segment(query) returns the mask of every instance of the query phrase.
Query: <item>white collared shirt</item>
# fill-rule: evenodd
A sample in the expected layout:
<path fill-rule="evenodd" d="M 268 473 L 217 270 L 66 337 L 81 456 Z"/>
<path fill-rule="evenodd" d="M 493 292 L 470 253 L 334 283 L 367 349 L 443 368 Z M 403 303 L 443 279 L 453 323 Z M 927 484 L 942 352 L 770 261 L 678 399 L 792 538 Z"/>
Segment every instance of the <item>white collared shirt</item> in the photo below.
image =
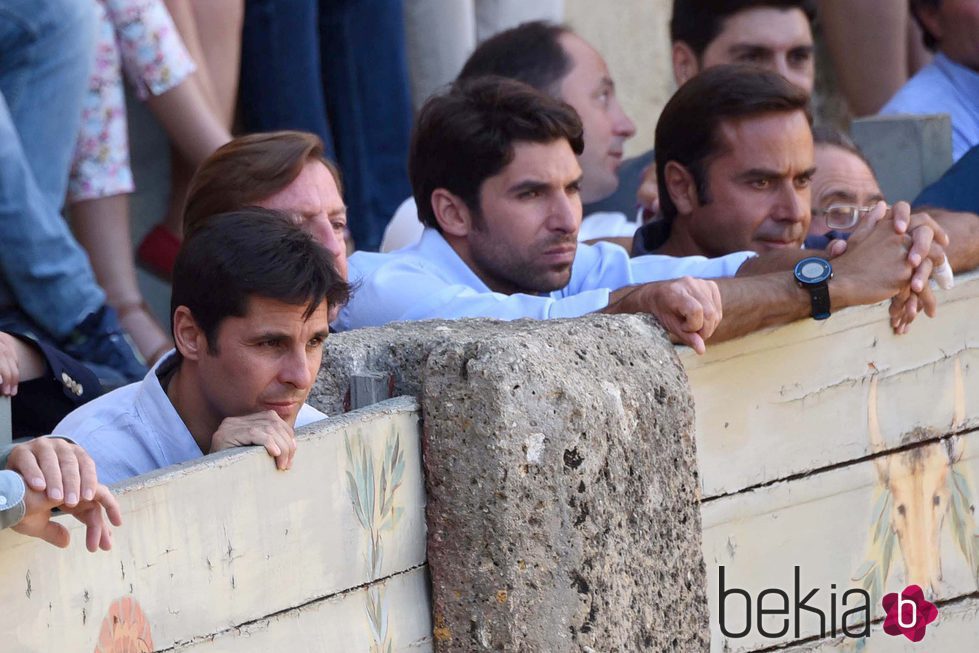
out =
<path fill-rule="evenodd" d="M 356 253 L 350 258 L 350 280 L 355 286 L 353 297 L 340 313 L 334 327 L 339 330 L 382 325 L 392 321 L 444 318 L 482 317 L 508 320 L 522 318 L 542 319 L 576 317 L 606 308 L 611 292 L 630 285 L 672 279 L 687 275 L 702 278 L 733 277 L 744 262 L 756 254 L 749 252 L 740 252 L 717 258 L 649 255 L 631 258 L 623 248 L 605 242 L 592 246 L 579 243 L 569 284 L 562 289 L 541 295 L 521 294 L 508 295 L 491 291 L 435 229 L 426 228 L 418 244 L 388 254 Z"/>
<path fill-rule="evenodd" d="M 170 401 L 160 383 L 157 372 L 175 353 L 171 351 L 160 359 L 141 381 L 130 384 L 102 396 L 74 410 L 57 425 L 55 432 L 69 437 L 86 450 L 96 463 L 100 483 L 112 484 L 140 474 L 201 457 L 202 452 Z M 300 410 L 295 424 L 296 428 L 322 419 L 327 416 L 305 403 Z"/>

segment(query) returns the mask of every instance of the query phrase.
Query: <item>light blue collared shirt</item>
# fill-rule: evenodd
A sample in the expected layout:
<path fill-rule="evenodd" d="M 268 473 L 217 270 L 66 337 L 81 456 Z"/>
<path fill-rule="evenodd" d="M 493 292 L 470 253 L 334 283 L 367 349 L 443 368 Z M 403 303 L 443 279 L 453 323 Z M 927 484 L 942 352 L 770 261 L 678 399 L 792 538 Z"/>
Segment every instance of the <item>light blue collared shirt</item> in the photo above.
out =
<path fill-rule="evenodd" d="M 937 54 L 929 65 L 922 69 L 903 86 L 880 111 L 880 115 L 911 114 L 930 114 L 947 113 L 951 116 L 953 161 L 957 161 L 972 147 L 979 144 L 979 73 L 952 61 L 942 54 Z"/>
<path fill-rule="evenodd" d="M 541 295 L 520 294 L 508 295 L 491 291 L 435 229 L 426 228 L 419 243 L 389 254 L 357 253 L 350 258 L 350 276 L 353 283 L 359 283 L 349 303 L 342 309 L 334 327 L 339 330 L 382 325 L 392 321 L 481 317 L 508 320 L 522 318 L 542 319 L 576 317 L 606 308 L 612 291 L 634 284 L 672 279 L 687 275 L 701 278 L 732 277 L 744 262 L 755 255 L 751 252 L 740 252 L 712 259 L 699 256 L 679 257 L 652 255 L 630 258 L 623 248 L 605 242 L 592 246 L 579 243 L 569 284 L 562 289 Z"/>
<path fill-rule="evenodd" d="M 14 526 L 23 518 L 26 509 L 24 500 L 26 491 L 25 483 L 18 473 L 10 470 L 0 470 L 0 529 Z"/>
<path fill-rule="evenodd" d="M 55 432 L 68 436 L 87 451 L 95 462 L 100 483 L 113 484 L 133 476 L 201 457 L 201 450 L 162 388 L 157 373 L 159 367 L 166 364 L 174 354 L 172 350 L 150 370 L 141 382 L 132 383 L 102 396 L 74 410 L 57 425 Z M 295 427 L 298 428 L 326 417 L 323 413 L 304 403 L 298 414 Z"/>

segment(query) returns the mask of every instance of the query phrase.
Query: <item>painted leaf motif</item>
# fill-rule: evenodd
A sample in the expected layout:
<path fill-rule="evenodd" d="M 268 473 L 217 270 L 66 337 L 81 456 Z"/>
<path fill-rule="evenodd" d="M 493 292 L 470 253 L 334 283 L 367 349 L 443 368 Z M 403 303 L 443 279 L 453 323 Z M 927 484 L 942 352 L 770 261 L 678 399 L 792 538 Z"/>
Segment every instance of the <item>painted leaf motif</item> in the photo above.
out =
<path fill-rule="evenodd" d="M 889 576 L 897 536 L 892 529 L 888 533 L 883 546 L 880 569 L 881 577 L 881 587 L 886 586 L 886 582 Z"/>
<path fill-rule="evenodd" d="M 888 491 L 883 491 L 875 507 L 874 513 L 876 517 L 873 539 L 874 543 L 879 543 L 883 542 L 888 533 L 892 532 L 891 518 L 892 502 L 892 494 Z"/>
<path fill-rule="evenodd" d="M 379 611 L 380 623 L 380 634 L 381 636 L 380 641 L 386 641 L 388 638 L 388 610 L 387 601 L 385 601 L 382 590 L 378 590 Z"/>
<path fill-rule="evenodd" d="M 360 499 L 360 491 L 354 478 L 350 471 L 346 471 L 346 475 L 348 483 L 348 491 L 355 514 L 363 528 L 369 528 L 367 522 Z"/>
<path fill-rule="evenodd" d="M 399 522 L 404 513 L 404 507 L 395 507 L 385 520 L 381 527 L 383 530 L 392 531 L 396 529 Z"/>
<path fill-rule="evenodd" d="M 375 601 L 374 588 L 368 590 L 366 605 L 368 617 L 368 621 L 370 628 L 372 639 L 379 644 L 382 640 L 380 636 L 379 617 L 378 607 Z"/>
<path fill-rule="evenodd" d="M 979 588 L 979 535 L 974 535 L 972 541 L 973 548 L 974 554 L 974 560 L 976 561 L 976 565 L 974 568 L 974 572 L 977 588 Z"/>
<path fill-rule="evenodd" d="M 971 538 L 973 530 L 967 522 L 967 508 L 962 496 L 956 487 L 957 484 L 953 482 L 950 491 L 951 500 L 950 513 L 952 530 L 954 538 L 958 547 L 969 563 L 970 569 L 974 563 L 972 556 L 972 545 Z M 954 470 L 951 476 L 954 478 L 956 474 Z"/>
<path fill-rule="evenodd" d="M 375 476 L 375 470 L 373 458 L 365 451 L 364 454 L 366 462 L 366 471 L 364 476 L 365 480 L 365 493 L 367 497 L 367 501 L 365 503 L 366 511 L 372 523 L 375 513 L 376 503 L 375 486 L 374 482 Z"/>
<path fill-rule="evenodd" d="M 380 511 L 379 513 L 382 517 L 386 514 L 391 497 L 388 494 L 388 486 L 387 477 L 388 471 L 386 466 L 382 466 L 379 487 L 379 493 L 381 500 Z"/>
<path fill-rule="evenodd" d="M 859 581 L 865 579 L 869 573 L 875 570 L 877 563 L 873 560 L 866 560 L 858 569 L 850 579 L 854 581 Z"/>

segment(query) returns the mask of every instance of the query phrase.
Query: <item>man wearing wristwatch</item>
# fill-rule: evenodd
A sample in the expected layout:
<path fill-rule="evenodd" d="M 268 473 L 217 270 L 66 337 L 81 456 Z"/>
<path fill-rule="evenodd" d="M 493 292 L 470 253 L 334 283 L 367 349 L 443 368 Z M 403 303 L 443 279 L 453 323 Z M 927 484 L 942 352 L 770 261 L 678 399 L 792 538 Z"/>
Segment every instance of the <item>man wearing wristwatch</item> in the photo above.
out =
<path fill-rule="evenodd" d="M 644 253 L 715 257 L 748 250 L 758 254 L 738 270 L 738 282 L 762 271 L 767 283 L 741 289 L 759 299 L 737 308 L 722 293 L 727 329 L 737 328 L 737 322 L 777 324 L 809 316 L 822 320 L 843 307 L 897 298 L 891 308 L 892 326 L 903 331 L 921 308 L 933 315 L 936 303 L 927 282 L 933 267 L 941 263 L 947 239 L 941 228 L 925 215 L 912 215 L 906 202 L 889 209 L 881 202 L 871 210 L 846 243 L 834 243 L 826 251 L 801 249 L 811 221 L 810 185 L 815 169 L 807 94 L 777 74 L 746 66 L 725 65 L 709 68 L 683 85 L 664 108 L 657 126 L 655 149 L 663 221 L 646 227 L 636 248 Z M 768 318 L 751 314 L 766 311 Z"/>

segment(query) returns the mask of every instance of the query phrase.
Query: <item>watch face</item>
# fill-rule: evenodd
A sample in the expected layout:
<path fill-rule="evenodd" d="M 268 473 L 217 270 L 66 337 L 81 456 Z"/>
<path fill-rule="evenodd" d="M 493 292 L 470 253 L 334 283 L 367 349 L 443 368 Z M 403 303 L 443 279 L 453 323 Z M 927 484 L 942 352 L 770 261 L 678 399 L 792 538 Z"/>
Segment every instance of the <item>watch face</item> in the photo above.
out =
<path fill-rule="evenodd" d="M 817 262 L 808 262 L 801 267 L 800 275 L 808 279 L 812 279 L 816 278 L 822 274 L 824 267 Z"/>
<path fill-rule="evenodd" d="M 817 284 L 829 279 L 832 274 L 832 268 L 826 260 L 815 257 L 812 257 L 801 260 L 796 266 L 795 271 L 795 276 L 800 282 L 808 284 Z"/>

